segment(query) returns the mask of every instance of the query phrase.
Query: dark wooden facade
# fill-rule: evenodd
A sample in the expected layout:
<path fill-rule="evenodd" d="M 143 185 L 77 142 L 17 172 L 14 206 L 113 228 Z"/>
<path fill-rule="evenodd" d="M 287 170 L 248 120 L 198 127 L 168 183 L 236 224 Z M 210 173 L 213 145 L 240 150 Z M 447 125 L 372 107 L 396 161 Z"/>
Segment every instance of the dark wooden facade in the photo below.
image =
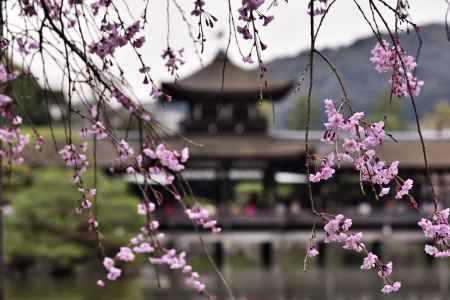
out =
<path fill-rule="evenodd" d="M 190 182 L 197 195 L 207 194 L 210 199 L 212 195 L 219 203 L 233 199 L 233 186 L 238 182 L 245 179 L 262 181 L 266 192 L 272 189 L 275 182 L 274 176 L 278 172 L 287 172 L 300 173 L 304 172 L 304 148 L 302 144 L 290 139 L 272 137 L 268 133 L 268 126 L 267 121 L 258 108 L 261 98 L 277 102 L 293 88 L 293 81 L 274 81 L 268 80 L 266 85 L 257 70 L 246 70 L 239 67 L 228 60 L 223 53 L 219 53 L 211 63 L 193 74 L 185 78 L 172 83 L 162 83 L 163 90 L 173 96 L 173 101 L 183 101 L 189 106 L 186 118 L 181 125 L 180 134 L 200 145 L 190 145 L 191 157 L 188 166 L 191 171 L 215 173 L 214 180 L 204 181 L 199 178 Z M 166 143 L 177 149 L 186 146 L 186 140 L 175 135 L 166 139 Z"/>

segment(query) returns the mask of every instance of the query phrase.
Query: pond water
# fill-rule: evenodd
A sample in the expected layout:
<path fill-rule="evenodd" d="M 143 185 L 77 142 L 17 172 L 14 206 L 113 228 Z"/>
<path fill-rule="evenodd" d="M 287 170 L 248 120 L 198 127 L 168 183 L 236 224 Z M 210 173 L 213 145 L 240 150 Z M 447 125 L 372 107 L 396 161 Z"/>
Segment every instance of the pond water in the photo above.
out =
<path fill-rule="evenodd" d="M 356 267 L 315 269 L 305 273 L 300 270 L 292 271 L 283 271 L 275 269 L 270 271 L 265 271 L 259 268 L 252 268 L 236 271 L 225 271 L 225 275 L 231 284 L 237 300 L 373 300 L 384 299 L 407 300 L 445 300 L 450 299 L 450 290 L 449 265 L 444 260 L 429 267 L 416 267 L 400 266 L 395 271 L 395 278 L 404 282 L 400 293 L 389 296 L 381 295 L 380 290 L 382 284 L 374 272 L 362 272 Z M 55 279 L 43 278 L 39 276 L 29 277 L 25 279 L 11 279 L 7 281 L 6 300 L 159 300 L 195 300 L 204 298 L 186 289 L 180 277 L 161 272 L 158 276 L 161 288 L 156 287 L 155 271 L 148 270 L 141 275 L 127 276 L 124 280 L 110 285 L 104 289 L 100 289 L 95 286 L 95 279 L 88 280 L 89 276 L 79 276 L 75 278 Z M 228 299 L 225 291 L 214 275 L 204 276 L 212 294 L 216 295 L 218 299 Z"/>

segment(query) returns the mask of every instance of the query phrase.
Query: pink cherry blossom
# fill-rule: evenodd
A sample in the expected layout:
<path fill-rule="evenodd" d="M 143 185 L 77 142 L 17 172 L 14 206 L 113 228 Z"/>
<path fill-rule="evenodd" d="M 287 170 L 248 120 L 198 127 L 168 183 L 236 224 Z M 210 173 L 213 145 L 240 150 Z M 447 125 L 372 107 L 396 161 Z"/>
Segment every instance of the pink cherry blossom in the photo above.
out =
<path fill-rule="evenodd" d="M 325 243 L 336 243 L 341 244 L 343 248 L 358 253 L 365 253 L 366 255 L 363 260 L 363 263 L 361 267 L 362 270 L 368 270 L 375 267 L 378 269 L 378 276 L 383 279 L 383 282 L 391 282 L 391 277 L 393 265 L 391 261 L 387 264 L 382 264 L 378 257 L 371 252 L 367 252 L 366 247 L 361 241 L 363 236 L 362 233 L 354 233 L 350 231 L 352 224 L 352 220 L 346 218 L 341 213 L 333 218 L 328 220 L 324 227 L 325 233 Z M 396 284 L 395 286 L 391 285 L 386 287 L 386 291 L 393 292 L 398 291 L 401 285 Z"/>
<path fill-rule="evenodd" d="M 116 257 L 120 260 L 127 262 L 133 261 L 135 257 L 135 256 L 133 252 L 130 248 L 126 247 L 121 247 L 119 252 L 117 253 Z"/>
<path fill-rule="evenodd" d="M 161 257 L 153 257 L 149 258 L 150 264 L 161 265 L 167 265 L 170 269 L 181 270 L 182 274 L 187 277 L 185 283 L 189 286 L 195 289 L 197 292 L 202 293 L 205 289 L 205 285 L 200 280 L 198 273 L 192 271 L 192 267 L 187 264 L 185 259 L 186 255 L 183 251 L 179 255 L 175 249 L 171 249 L 165 251 Z"/>
<path fill-rule="evenodd" d="M 135 152 L 134 151 L 128 143 L 127 141 L 123 140 L 121 140 L 118 145 L 117 148 L 118 153 L 119 155 L 118 160 L 124 162 L 126 161 L 133 156 Z"/>
<path fill-rule="evenodd" d="M 194 206 L 194 207 L 185 210 L 186 215 L 197 225 L 201 226 L 205 229 L 210 229 L 213 233 L 217 233 L 221 231 L 221 228 L 217 226 L 217 221 L 211 219 L 207 210 L 198 206 Z"/>
<path fill-rule="evenodd" d="M 98 286 L 101 287 L 105 287 L 106 285 L 104 281 L 102 280 L 98 280 L 97 283 Z"/>
<path fill-rule="evenodd" d="M 413 182 L 411 179 L 407 179 L 403 184 L 401 187 L 401 188 L 397 193 L 395 197 L 396 199 L 400 199 L 404 196 L 407 195 L 412 188 L 413 186 Z"/>
<path fill-rule="evenodd" d="M 328 0 L 313 0 L 313 10 L 311 6 L 311 1 L 308 1 L 308 5 L 307 12 L 308 14 L 314 16 L 318 16 L 323 15 L 326 11 L 328 7 Z"/>
<path fill-rule="evenodd" d="M 324 105 L 325 113 L 328 121 L 324 123 L 326 130 L 321 142 L 334 145 L 335 150 L 323 158 L 319 168 L 315 173 L 309 174 L 309 180 L 315 183 L 332 178 L 335 173 L 334 165 L 336 158 L 338 162 L 343 161 L 351 163 L 355 169 L 360 173 L 360 180 L 363 182 L 368 182 L 378 187 L 380 197 L 387 195 L 390 190 L 389 186 L 393 181 L 397 185 L 398 168 L 399 162 L 395 161 L 390 164 L 384 161 L 378 156 L 376 151 L 378 146 L 382 145 L 386 136 L 383 121 L 369 123 L 364 121 L 364 112 L 356 112 L 347 118 L 340 111 L 333 100 L 329 99 L 324 99 Z M 412 180 L 408 179 L 398 195 L 403 195 L 408 194 L 409 190 L 412 186 Z M 338 143 L 339 140 L 343 140 L 342 144 Z"/>
<path fill-rule="evenodd" d="M 103 261 L 103 264 L 106 269 L 109 269 L 113 267 L 114 266 L 114 262 L 113 259 L 112 259 L 109 257 L 105 257 Z"/>
<path fill-rule="evenodd" d="M 314 257 L 318 255 L 319 253 L 319 252 L 314 246 L 310 246 L 312 247 L 309 247 L 307 253 L 307 257 Z"/>
<path fill-rule="evenodd" d="M 391 284 L 386 284 L 381 291 L 384 294 L 388 294 L 393 292 L 397 292 L 401 287 L 401 283 L 399 282 L 395 282 Z"/>
<path fill-rule="evenodd" d="M 398 43 L 391 47 L 390 47 L 388 42 L 382 40 L 382 43 L 377 43 L 372 50 L 372 56 L 370 60 L 375 66 L 375 70 L 379 73 L 392 72 L 391 78 L 388 82 L 392 84 L 392 92 L 399 97 L 404 97 L 409 95 L 410 93 L 414 96 L 418 96 L 424 83 L 425 82 L 419 80 L 414 76 L 414 72 L 417 66 L 417 64 L 412 56 L 406 55 L 404 51 Z"/>
<path fill-rule="evenodd" d="M 363 265 L 361 267 L 362 270 L 369 270 L 372 268 L 374 268 L 376 263 L 378 259 L 377 255 L 376 255 L 371 252 L 369 252 L 366 257 L 365 257 L 363 261 Z"/>
<path fill-rule="evenodd" d="M 118 268 L 114 267 L 112 267 L 108 270 L 107 279 L 113 281 L 114 281 L 118 279 L 121 275 L 122 274 L 122 270 Z"/>
<path fill-rule="evenodd" d="M 151 202 L 145 202 L 143 203 L 139 203 L 137 207 L 137 213 L 140 215 L 144 215 L 144 216 L 148 214 L 148 213 L 152 213 L 155 209 L 155 204 Z"/>
<path fill-rule="evenodd" d="M 449 208 L 442 210 L 437 210 L 430 219 L 423 218 L 417 223 L 422 229 L 426 237 L 433 240 L 434 245 L 427 244 L 425 247 L 425 253 L 431 256 L 440 257 L 446 257 L 450 256 L 450 247 L 448 246 L 450 243 L 450 227 L 448 219 L 450 213 L 450 209 Z"/>
<path fill-rule="evenodd" d="M 170 47 L 169 47 L 164 50 L 162 57 L 166 62 L 165 65 L 167 69 L 170 74 L 176 77 L 178 77 L 178 71 L 181 66 L 184 65 L 185 61 L 184 62 L 183 55 L 184 49 L 182 48 L 177 51 L 176 51 Z"/>
<path fill-rule="evenodd" d="M 139 245 L 134 247 L 133 250 L 134 252 L 139 254 L 146 253 L 151 253 L 155 250 L 154 249 L 149 243 L 145 242 L 144 242 Z"/>

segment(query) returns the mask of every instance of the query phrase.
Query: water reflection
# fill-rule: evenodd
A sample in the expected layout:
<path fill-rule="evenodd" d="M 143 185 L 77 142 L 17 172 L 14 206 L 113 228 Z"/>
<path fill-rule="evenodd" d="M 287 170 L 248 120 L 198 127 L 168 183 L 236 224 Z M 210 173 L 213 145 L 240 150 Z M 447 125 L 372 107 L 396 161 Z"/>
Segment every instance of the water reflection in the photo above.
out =
<path fill-rule="evenodd" d="M 403 266 L 396 269 L 396 279 L 403 281 L 404 285 L 400 293 L 389 296 L 384 296 L 380 293 L 381 283 L 374 272 L 362 272 L 356 267 L 318 269 L 305 273 L 299 271 L 284 271 L 280 270 L 265 271 L 255 268 L 238 271 L 225 271 L 226 275 L 229 279 L 238 300 L 373 300 L 384 299 L 407 300 L 418 300 L 449 299 L 449 265 L 443 260 L 430 267 L 413 267 Z M 105 289 L 96 288 L 94 279 L 88 280 L 84 277 L 57 280 L 46 278 L 35 277 L 24 280 L 9 280 L 7 284 L 7 299 L 20 300 L 146 300 L 196 300 L 202 298 L 185 288 L 181 279 L 168 273 L 159 273 L 161 288 L 156 288 L 154 272 L 147 275 L 130 277 Z M 207 277 L 208 286 L 219 299 L 227 299 L 226 293 L 215 276 L 211 275 Z"/>

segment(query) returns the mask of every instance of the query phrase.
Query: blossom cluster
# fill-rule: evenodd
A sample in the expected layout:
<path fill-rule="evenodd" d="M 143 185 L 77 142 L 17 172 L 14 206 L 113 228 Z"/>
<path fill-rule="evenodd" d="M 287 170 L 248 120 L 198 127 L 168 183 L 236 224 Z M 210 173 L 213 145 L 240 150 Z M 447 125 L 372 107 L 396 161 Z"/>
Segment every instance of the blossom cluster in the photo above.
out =
<path fill-rule="evenodd" d="M 93 12 L 94 15 L 97 15 L 100 9 L 100 8 L 104 8 L 109 6 L 111 4 L 112 0 L 97 0 L 91 4 L 91 8 Z"/>
<path fill-rule="evenodd" d="M 181 171 L 186 168 L 183 164 L 188 160 L 189 156 L 188 148 L 182 149 L 181 153 L 175 150 L 167 149 L 164 144 L 159 144 L 154 150 L 148 147 L 144 147 L 141 154 L 137 155 L 135 159 L 136 161 L 136 168 L 130 165 L 127 169 L 127 173 L 131 174 L 135 173 L 137 167 L 145 175 L 147 179 L 162 185 L 171 185 L 176 177 L 171 173 Z M 126 161 L 134 152 L 125 141 L 122 141 L 123 145 L 121 146 L 122 150 L 120 158 L 122 161 Z M 148 165 L 144 165 L 144 161 L 149 163 Z"/>
<path fill-rule="evenodd" d="M 205 41 L 204 36 L 203 30 L 202 28 L 203 20 L 207 27 L 213 28 L 215 23 L 218 19 L 214 16 L 205 10 L 205 1 L 201 0 L 195 0 L 194 3 L 194 8 L 191 12 L 191 15 L 198 17 L 199 31 L 199 33 L 197 39 L 203 42 Z"/>
<path fill-rule="evenodd" d="M 205 284 L 199 280 L 199 276 L 197 272 L 193 272 L 191 266 L 187 264 L 185 259 L 186 253 L 184 252 L 177 254 L 177 251 L 175 249 L 166 250 L 162 256 L 155 258 L 156 257 L 149 258 L 150 264 L 161 265 L 167 265 L 171 269 L 179 270 L 188 278 L 184 281 L 187 285 L 193 288 L 200 293 L 204 292 L 205 288 Z"/>
<path fill-rule="evenodd" d="M 149 148 L 145 148 L 143 151 L 146 156 L 159 162 L 161 166 L 165 167 L 170 170 L 176 172 L 183 170 L 185 168 L 183 164 L 188 160 L 189 156 L 189 152 L 188 148 L 184 148 L 180 153 L 175 150 L 168 150 L 164 144 L 159 144 L 154 151 Z"/>
<path fill-rule="evenodd" d="M 307 12 L 308 14 L 314 16 L 318 16 L 323 15 L 326 11 L 328 7 L 328 0 L 314 0 L 312 1 L 308 1 L 308 5 Z M 311 7 L 312 5 L 313 7 L 313 8 Z"/>
<path fill-rule="evenodd" d="M 25 148 L 29 141 L 29 136 L 22 134 L 21 130 L 19 127 L 22 123 L 22 118 L 14 112 L 12 107 L 13 101 L 9 96 L 0 93 L 0 116 L 4 119 L 4 123 L 0 128 L 0 140 L 3 145 L 0 150 L 0 157 L 10 162 L 11 163 L 20 164 L 24 161 L 23 154 Z M 3 64 L 0 64 L 0 86 L 3 90 L 3 85 L 16 78 L 16 74 L 8 72 L 6 68 Z"/>
<path fill-rule="evenodd" d="M 134 151 L 125 140 L 122 140 L 117 147 L 119 154 L 118 161 L 127 162 L 132 156 L 137 164 L 134 166 L 130 165 L 126 168 L 127 174 L 134 174 L 138 170 L 142 172 L 147 179 L 162 185 L 171 185 L 176 177 L 172 173 L 181 171 L 186 167 L 182 164 L 188 160 L 189 156 L 188 148 L 184 148 L 181 153 L 175 150 L 167 149 L 164 144 L 160 144 L 154 149 L 144 146 L 142 153 L 134 157 Z"/>
<path fill-rule="evenodd" d="M 83 209 L 87 209 L 86 210 L 91 208 L 93 200 L 95 197 L 97 192 L 95 188 L 91 189 L 81 187 L 80 186 L 78 190 L 83 194 L 82 199 L 80 202 L 80 206 L 76 211 L 77 213 L 81 213 Z M 96 228 L 98 224 L 94 223 L 93 224 Z"/>
<path fill-rule="evenodd" d="M 343 248 L 358 253 L 365 255 L 361 268 L 363 270 L 369 270 L 375 267 L 378 271 L 377 274 L 383 281 L 384 285 L 381 292 L 386 294 L 398 291 L 401 286 L 401 282 L 395 282 L 391 279 L 393 263 L 391 262 L 384 264 L 380 261 L 377 255 L 367 251 L 365 244 L 361 242 L 363 235 L 361 232 L 355 233 L 350 231 L 352 224 L 352 220 L 344 217 L 344 215 L 339 214 L 327 222 L 324 227 L 325 233 L 325 243 L 336 243 L 341 244 Z M 312 257 L 317 255 L 320 253 L 312 246 L 308 249 L 307 256 Z"/>
<path fill-rule="evenodd" d="M 140 48 L 145 41 L 144 37 L 135 38 L 136 34 L 140 31 L 141 27 L 140 25 L 140 21 L 138 20 L 122 31 L 121 24 L 115 23 L 107 23 L 102 25 L 100 29 L 103 34 L 103 36 L 98 42 L 94 42 L 89 45 L 89 51 L 98 55 L 102 59 L 109 55 L 112 56 L 118 47 L 122 47 L 126 45 L 130 42 L 135 48 Z"/>
<path fill-rule="evenodd" d="M 397 41 L 391 48 L 387 41 L 383 40 L 382 42 L 377 43 L 373 49 L 371 50 L 372 56 L 370 60 L 375 66 L 375 70 L 379 73 L 393 72 L 389 82 L 392 87 L 393 94 L 399 97 L 405 97 L 410 95 L 419 96 L 421 89 L 424 84 L 424 82 L 418 79 L 414 74 L 417 64 L 413 56 L 407 55 Z"/>
<path fill-rule="evenodd" d="M 317 249 L 314 245 L 310 245 L 308 248 L 307 253 L 307 257 L 311 257 L 311 258 L 316 256 L 319 255 L 319 251 Z"/>
<path fill-rule="evenodd" d="M 114 260 L 108 257 L 105 257 L 103 261 L 103 264 L 108 273 L 107 276 L 108 279 L 112 281 L 114 281 L 118 279 L 121 275 L 122 274 L 122 270 L 116 267 L 115 268 L 115 264 Z M 102 285 L 99 280 L 97 284 Z"/>
<path fill-rule="evenodd" d="M 117 159 L 118 160 L 124 162 L 128 161 L 134 154 L 135 153 L 134 149 L 130 146 L 128 142 L 124 140 L 121 140 L 116 147 L 117 151 L 119 155 Z"/>
<path fill-rule="evenodd" d="M 167 250 L 162 247 L 160 242 L 164 239 L 164 234 L 159 231 L 159 221 L 153 220 L 141 227 L 140 232 L 131 238 L 129 245 L 121 247 L 115 256 L 115 258 L 107 257 L 104 258 L 103 265 L 107 272 L 106 279 L 110 281 L 116 281 L 122 274 L 122 269 L 116 266 L 116 261 L 124 263 L 129 263 L 135 260 L 137 254 L 143 254 L 151 255 L 147 260 L 153 265 L 167 265 L 170 269 L 177 270 L 181 270 L 182 274 L 186 277 L 185 283 L 200 293 L 205 292 L 205 284 L 200 281 L 198 273 L 193 271 L 192 267 L 186 262 L 186 252 L 177 253 L 176 249 L 171 249 Z M 138 204 L 137 209 L 137 214 L 152 219 L 152 214 L 155 210 L 156 206 L 153 202 L 146 200 Z M 103 287 L 106 285 L 105 280 L 98 280 L 96 285 Z M 160 255 L 153 255 L 158 252 L 163 253 Z"/>
<path fill-rule="evenodd" d="M 450 213 L 450 208 L 441 210 L 437 210 L 430 219 L 423 218 L 417 223 L 422 229 L 426 237 L 430 238 L 434 241 L 434 245 L 427 244 L 425 247 L 425 252 L 429 255 L 437 257 L 450 257 L 450 226 L 448 222 L 448 218 Z"/>
<path fill-rule="evenodd" d="M 267 16 L 258 11 L 258 9 L 263 3 L 264 5 L 265 0 L 242 0 L 242 6 L 238 9 L 239 15 L 239 20 L 246 22 L 242 25 L 238 25 L 237 28 L 238 33 L 240 33 L 244 39 L 249 40 L 254 38 L 253 34 L 250 31 L 250 26 L 251 22 L 255 20 L 254 12 L 258 13 L 257 14 L 259 19 L 263 21 L 263 26 L 267 26 L 275 17 L 271 15 Z"/>
<path fill-rule="evenodd" d="M 410 7 L 408 1 L 409 0 L 399 0 L 397 6 L 397 10 L 398 16 L 402 19 L 406 19 L 409 15 L 409 11 L 408 11 Z"/>
<path fill-rule="evenodd" d="M 87 150 L 88 149 L 87 142 L 85 142 L 78 146 L 78 147 L 73 144 L 66 144 L 59 152 L 67 167 L 73 168 L 72 182 L 77 188 L 82 195 L 78 207 L 75 208 L 75 213 L 80 214 L 85 213 L 87 220 L 88 230 L 94 233 L 100 247 L 100 239 L 102 236 L 97 218 L 95 213 L 92 209 L 92 204 L 96 199 L 97 189 L 87 187 L 81 178 L 85 173 L 89 165 Z M 116 279 L 121 276 L 121 271 L 108 261 L 103 262 L 105 266 L 109 270 L 108 277 L 111 281 Z M 98 285 L 104 285 L 104 281 L 99 281 Z"/>
<path fill-rule="evenodd" d="M 35 50 L 39 48 L 39 46 L 38 44 L 33 38 L 29 37 L 20 37 L 16 39 L 17 47 L 18 52 L 26 56 L 30 54 Z"/>
<path fill-rule="evenodd" d="M 102 122 L 98 120 L 98 111 L 96 106 L 94 105 L 89 109 L 91 117 L 92 117 L 91 124 L 90 128 L 82 128 L 80 132 L 80 136 L 83 138 L 95 137 L 95 139 L 100 140 L 104 139 L 108 136 L 107 131 L 105 126 Z"/>
<path fill-rule="evenodd" d="M 202 15 L 204 13 L 204 9 L 205 3 L 203 0 L 195 0 L 194 4 L 194 8 L 191 12 L 191 15 L 198 16 Z"/>
<path fill-rule="evenodd" d="M 116 254 L 114 258 L 106 257 L 104 261 L 104 266 L 107 272 L 106 279 L 112 281 L 116 280 L 122 275 L 122 269 L 115 265 L 116 262 L 127 263 L 131 262 L 135 260 L 136 255 L 141 254 L 149 255 L 149 263 L 156 265 L 167 265 L 171 269 L 180 269 L 186 278 L 186 284 L 201 293 L 205 292 L 205 285 L 199 279 L 198 273 L 192 271 L 192 267 L 186 263 L 184 251 L 178 255 L 175 249 L 165 250 L 161 244 L 165 236 L 159 231 L 160 223 L 155 219 L 153 214 L 156 208 L 155 204 L 146 198 L 137 205 L 137 214 L 146 217 L 147 223 L 142 226 L 137 234 L 131 238 L 129 244 L 120 248 L 120 251 Z M 171 184 L 175 177 L 168 174 L 172 172 L 179 172 L 185 168 L 184 163 L 189 159 L 189 152 L 187 147 L 180 152 L 166 148 L 165 144 L 161 144 L 154 148 L 143 146 L 141 154 L 134 156 L 135 152 L 124 139 L 118 143 L 117 147 L 119 154 L 118 159 L 127 164 L 127 172 L 133 174 L 138 170 L 143 173 L 145 177 L 151 179 L 162 174 L 167 176 L 165 182 L 160 184 Z M 207 212 L 199 208 L 195 207 L 185 211 L 195 223 L 218 233 L 220 229 L 217 225 L 217 221 L 211 220 Z M 103 288 L 106 284 L 104 280 L 98 280 L 97 284 Z M 133 159 L 137 164 L 134 166 L 129 164 Z M 182 200 L 178 195 L 177 199 Z"/>
<path fill-rule="evenodd" d="M 87 149 L 87 143 L 83 143 L 77 147 L 73 144 L 68 144 L 63 147 L 59 152 L 65 162 L 66 166 L 70 167 L 74 169 L 74 174 L 72 179 L 73 183 L 79 183 L 83 174 L 87 171 L 89 164 L 86 153 Z"/>
<path fill-rule="evenodd" d="M 335 174 L 334 164 L 341 161 L 351 163 L 356 170 L 360 172 L 360 180 L 363 182 L 368 182 L 379 188 L 379 196 L 386 196 L 390 191 L 390 183 L 394 181 L 399 188 L 394 198 L 399 199 L 407 195 L 410 197 L 412 203 L 415 203 L 409 193 L 413 183 L 412 179 L 407 179 L 401 184 L 402 179 L 398 175 L 398 168 L 399 162 L 395 161 L 389 164 L 381 159 L 376 152 L 376 147 L 382 144 L 386 136 L 384 128 L 384 122 L 381 121 L 368 124 L 363 120 L 364 116 L 364 112 L 356 112 L 347 118 L 337 109 L 334 101 L 330 99 L 325 99 L 325 112 L 327 116 L 327 122 L 324 124 L 326 128 L 322 141 L 328 144 L 334 144 L 336 150 L 332 152 L 322 159 L 319 170 L 316 173 L 308 175 L 311 182 L 319 182 L 330 178 Z M 338 142 L 342 135 L 344 141 L 339 146 Z"/>
<path fill-rule="evenodd" d="M 243 57 L 243 61 L 247 63 L 254 63 L 251 57 L 254 48 L 260 47 L 261 51 L 267 49 L 267 45 L 261 41 L 258 31 L 255 24 L 258 18 L 262 22 L 262 26 L 267 26 L 273 21 L 274 17 L 273 15 L 266 15 L 262 13 L 259 9 L 265 2 L 265 0 L 243 0 L 241 6 L 238 10 L 239 15 L 239 19 L 242 23 L 236 26 L 237 32 L 241 35 L 244 40 L 253 40 L 253 44 L 249 54 L 247 56 Z"/>
<path fill-rule="evenodd" d="M 221 228 L 217 226 L 217 220 L 215 220 L 211 219 L 209 214 L 207 210 L 198 206 L 193 207 L 185 210 L 186 215 L 193 221 L 196 225 L 201 226 L 205 229 L 210 229 L 213 233 L 217 233 L 221 232 Z"/>
<path fill-rule="evenodd" d="M 182 47 L 180 50 L 176 51 L 170 47 L 167 47 L 163 52 L 162 57 L 165 61 L 165 65 L 169 73 L 177 78 L 178 78 L 178 71 L 181 65 L 182 65 L 186 62 L 183 59 L 183 54 L 184 50 Z"/>
<path fill-rule="evenodd" d="M 67 1 L 60 2 L 62 1 L 49 0 L 45 1 L 37 0 L 20 0 L 20 6 L 22 14 L 29 17 L 34 16 L 38 16 L 40 11 L 51 20 L 60 20 L 60 21 L 64 27 L 70 28 L 74 27 L 77 22 L 77 17 L 81 15 L 81 11 L 77 8 L 77 4 L 82 4 L 84 1 L 74 0 Z M 61 18 L 61 13 L 63 13 L 64 18 Z"/>
<path fill-rule="evenodd" d="M 129 263 L 135 260 L 136 254 L 148 254 L 154 252 L 155 248 L 150 244 L 155 243 L 149 240 L 150 232 L 155 235 L 160 239 L 162 239 L 164 235 L 156 233 L 160 224 L 153 220 L 153 224 L 149 226 L 143 226 L 138 234 L 130 239 L 130 246 L 121 246 L 114 259 L 110 257 L 104 257 L 103 264 L 107 272 L 106 278 L 111 281 L 117 280 L 122 275 L 122 269 L 121 269 L 115 265 L 116 260 L 122 262 Z M 139 203 L 137 213 L 140 215 L 144 215 L 149 216 L 155 210 L 155 205 L 150 202 Z M 102 280 L 97 280 L 97 286 L 103 287 L 107 284 Z"/>

